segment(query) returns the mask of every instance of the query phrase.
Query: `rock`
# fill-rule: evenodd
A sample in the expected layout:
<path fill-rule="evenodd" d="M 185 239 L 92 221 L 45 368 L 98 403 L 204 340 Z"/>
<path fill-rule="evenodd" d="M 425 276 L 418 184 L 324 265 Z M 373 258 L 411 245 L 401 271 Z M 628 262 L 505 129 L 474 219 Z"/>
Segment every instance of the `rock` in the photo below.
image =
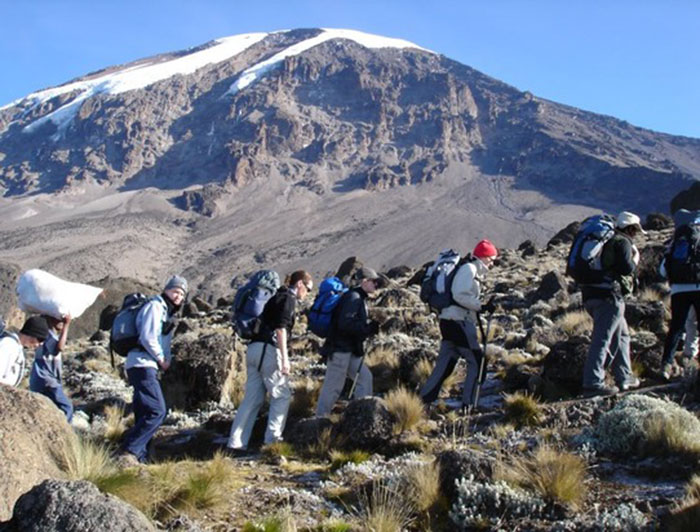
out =
<path fill-rule="evenodd" d="M 192 302 L 200 312 L 209 312 L 213 310 L 212 305 L 207 302 L 199 296 L 195 296 L 192 300 Z"/>
<path fill-rule="evenodd" d="M 424 304 L 420 299 L 419 295 L 413 291 L 402 288 L 393 288 L 385 291 L 377 299 L 374 306 L 392 308 L 400 308 L 419 309 L 423 308 Z"/>
<path fill-rule="evenodd" d="M 552 237 L 547 244 L 547 248 L 550 249 L 555 246 L 562 244 L 568 244 L 572 243 L 580 227 L 580 222 L 576 221 L 571 223 Z"/>
<path fill-rule="evenodd" d="M 657 213 L 651 213 L 647 215 L 643 228 L 648 231 L 649 230 L 661 230 L 673 227 L 674 223 L 672 218 L 662 213 L 655 212 Z"/>
<path fill-rule="evenodd" d="M 70 481 L 46 480 L 20 497 L 15 504 L 12 519 L 0 526 L 1 532 L 76 532 L 91 531 L 112 532 L 127 532 L 156 531 L 155 527 L 150 522 L 140 511 L 114 496 L 100 492 L 96 486 L 87 481 Z"/>
<path fill-rule="evenodd" d="M 658 270 L 660 264 L 663 257 L 665 248 L 663 244 L 658 244 L 654 245 L 650 244 L 640 250 L 640 261 L 636 272 L 640 288 L 645 288 L 664 281 Z"/>
<path fill-rule="evenodd" d="M 564 303 L 568 298 L 568 282 L 564 276 L 557 271 L 551 271 L 544 275 L 537 290 L 532 294 L 532 302 L 541 301 L 548 301 L 551 299 L 556 298 L 557 302 Z"/>
<path fill-rule="evenodd" d="M 583 375 L 583 369 L 587 356 L 590 343 L 587 338 L 578 336 L 556 343 L 543 361 L 543 368 L 542 377 L 551 383 L 560 391 L 573 396 L 578 395 L 581 391 Z"/>
<path fill-rule="evenodd" d="M 183 306 L 182 313 L 183 316 L 188 318 L 193 317 L 197 317 L 201 314 L 198 308 L 193 302 L 189 302 Z"/>
<path fill-rule="evenodd" d="M 397 266 L 392 268 L 386 272 L 386 276 L 390 279 L 395 279 L 408 276 L 412 274 L 413 269 L 405 265 L 400 265 L 402 266 Z"/>
<path fill-rule="evenodd" d="M 100 314 L 99 321 L 99 330 L 106 331 L 111 330 L 114 320 L 116 316 L 120 309 L 120 306 L 110 304 L 105 307 Z"/>
<path fill-rule="evenodd" d="M 175 339 L 172 347 L 173 363 L 162 379 L 163 392 L 169 407 L 187 410 L 192 410 L 206 402 L 225 403 L 229 401 L 229 392 L 235 372 L 244 371 L 244 358 L 237 355 L 230 336 L 218 332 L 203 336 L 183 335 Z"/>
<path fill-rule="evenodd" d="M 324 431 L 333 428 L 332 422 L 326 418 L 313 418 L 299 419 L 285 434 L 285 440 L 299 449 L 305 449 L 317 443 Z"/>
<path fill-rule="evenodd" d="M 676 211 L 680 209 L 686 209 L 691 211 L 700 209 L 700 182 L 695 182 L 687 189 L 680 192 L 674 196 L 670 202 L 670 210 L 673 215 Z"/>
<path fill-rule="evenodd" d="M 231 297 L 219 297 L 216 304 L 217 308 L 230 308 L 233 303 L 233 296 L 229 296 Z"/>
<path fill-rule="evenodd" d="M 399 353 L 399 380 L 411 388 L 424 383 L 418 381 L 415 369 L 421 360 L 426 360 L 433 364 L 436 360 L 438 355 L 436 351 L 432 349 L 422 348 L 417 348 Z"/>
<path fill-rule="evenodd" d="M 463 450 L 447 450 L 442 452 L 437 455 L 437 460 L 440 467 L 440 480 L 441 490 L 451 504 L 456 500 L 456 488 L 455 484 L 456 480 L 466 477 L 473 476 L 474 480 L 482 482 L 489 481 L 492 477 L 494 465 L 494 459 L 482 452 L 470 449 Z"/>
<path fill-rule="evenodd" d="M 21 327 L 23 319 L 23 313 L 18 307 L 15 287 L 18 279 L 22 272 L 19 266 L 10 263 L 0 262 L 0 317 L 3 317 L 7 326 Z"/>
<path fill-rule="evenodd" d="M 97 330 L 89 339 L 90 341 L 96 343 L 101 343 L 108 342 L 110 338 L 110 333 L 104 330 Z"/>
<path fill-rule="evenodd" d="M 635 329 L 645 329 L 659 335 L 664 335 L 665 312 L 663 303 L 659 301 L 647 301 L 643 302 L 635 301 L 626 301 L 625 306 L 625 315 L 628 325 Z"/>
<path fill-rule="evenodd" d="M 534 243 L 530 240 L 526 240 L 520 244 L 517 249 L 521 254 L 521 258 L 525 258 L 533 256 L 537 253 L 537 249 Z"/>
<path fill-rule="evenodd" d="M 0 485 L 0 521 L 10 519 L 13 505 L 18 497 L 42 481 L 51 478 L 60 478 L 64 476 L 54 457 L 64 448 L 65 443 L 72 435 L 72 431 L 63 414 L 50 400 L 41 395 L 3 385 L 0 385 L 0 471 L 2 478 Z"/>
<path fill-rule="evenodd" d="M 334 431 L 334 439 L 344 448 L 349 450 L 360 449 L 370 451 L 377 451 L 387 446 L 393 435 L 394 418 L 387 409 L 383 399 L 376 397 L 370 397 L 352 401 L 348 405 Z"/>
<path fill-rule="evenodd" d="M 353 256 L 348 258 L 341 264 L 336 273 L 335 276 L 342 280 L 346 285 L 350 285 L 350 280 L 353 274 L 358 270 L 363 267 L 363 264 L 357 257 Z"/>

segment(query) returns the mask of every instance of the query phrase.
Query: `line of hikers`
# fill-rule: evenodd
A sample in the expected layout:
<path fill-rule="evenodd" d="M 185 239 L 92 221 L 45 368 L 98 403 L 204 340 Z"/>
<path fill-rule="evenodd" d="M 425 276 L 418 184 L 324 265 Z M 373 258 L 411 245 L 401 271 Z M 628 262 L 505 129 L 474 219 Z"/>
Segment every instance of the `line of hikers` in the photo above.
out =
<path fill-rule="evenodd" d="M 569 252 L 566 272 L 580 285 L 584 307 L 593 319 L 592 337 L 583 376 L 584 396 L 604 395 L 640 387 L 640 381 L 631 371 L 629 330 L 624 315 L 624 298 L 633 291 L 640 254 L 633 240 L 644 233 L 638 215 L 624 211 L 614 218 L 606 215 L 590 217 L 582 223 Z M 233 305 L 233 327 L 240 338 L 249 341 L 246 357 L 247 378 L 244 398 L 233 421 L 227 447 L 232 454 L 246 453 L 252 429 L 266 394 L 271 398 L 265 440 L 266 444 L 281 440 L 291 399 L 289 341 L 296 317 L 298 304 L 314 289 L 313 277 L 305 270 L 294 271 L 282 284 L 276 272 L 264 269 L 253 276 L 236 294 Z M 438 313 L 441 340 L 436 366 L 418 393 L 427 405 L 436 400 L 443 384 L 461 358 L 466 359 L 467 371 L 462 397 L 462 407 L 477 407 L 479 387 L 485 376 L 485 344 L 480 345 L 476 328 L 481 328 L 481 313 L 492 315 L 496 307 L 493 299 L 484 303 L 481 282 L 499 254 L 497 249 L 489 240 L 481 240 L 465 258 L 451 250 L 444 251 L 426 271 L 421 286 L 421 299 Z M 128 339 L 122 352 L 126 354 L 125 370 L 132 389 L 135 423 L 125 436 L 121 449 L 125 462 L 146 462 L 149 442 L 167 415 L 157 371 L 167 371 L 171 362 L 170 346 L 176 317 L 189 291 L 186 279 L 176 275 L 169 279 L 160 295 L 132 302 L 128 295 L 112 330 L 112 345 L 122 313 L 131 312 Z M 348 379 L 352 381 L 349 397 L 359 398 L 373 395 L 372 374 L 364 363 L 364 341 L 379 332 L 379 323 L 369 318 L 367 298 L 387 282 L 371 268 L 361 267 L 345 282 L 335 277 L 323 281 L 308 315 L 309 329 L 326 340 L 320 351 L 326 362 L 326 371 L 316 409 L 316 417 L 329 416 Z M 692 309 L 700 313 L 700 215 L 683 210 L 676 215 L 676 227 L 660 268 L 670 281 L 672 320 L 664 348 L 662 375 L 670 379 L 674 353 Z M 21 353 L 22 348 L 37 348 L 30 379 L 30 389 L 48 396 L 70 419 L 74 408 L 62 390 L 60 353 L 64 347 L 71 318 L 57 319 L 31 316 L 17 335 L 4 331 L 0 340 L 0 353 Z M 17 385 L 24 371 L 7 364 L 0 366 L 1 383 Z M 606 368 L 611 367 L 616 386 L 605 385 Z M 687 337 L 691 351 L 693 338 L 697 349 L 697 334 Z"/>

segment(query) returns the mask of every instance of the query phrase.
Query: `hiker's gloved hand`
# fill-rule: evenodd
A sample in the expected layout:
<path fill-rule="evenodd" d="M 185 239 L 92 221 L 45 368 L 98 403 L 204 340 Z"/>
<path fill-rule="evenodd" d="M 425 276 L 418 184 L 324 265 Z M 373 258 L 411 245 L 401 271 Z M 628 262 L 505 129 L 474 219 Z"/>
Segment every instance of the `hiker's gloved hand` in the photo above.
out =
<path fill-rule="evenodd" d="M 369 324 L 369 335 L 372 336 L 378 334 L 380 325 L 379 326 L 379 322 L 375 320 L 371 320 Z"/>
<path fill-rule="evenodd" d="M 481 309 L 484 312 L 491 314 L 495 312 L 497 308 L 497 306 L 495 302 L 495 297 L 491 297 L 488 302 L 482 304 Z"/>

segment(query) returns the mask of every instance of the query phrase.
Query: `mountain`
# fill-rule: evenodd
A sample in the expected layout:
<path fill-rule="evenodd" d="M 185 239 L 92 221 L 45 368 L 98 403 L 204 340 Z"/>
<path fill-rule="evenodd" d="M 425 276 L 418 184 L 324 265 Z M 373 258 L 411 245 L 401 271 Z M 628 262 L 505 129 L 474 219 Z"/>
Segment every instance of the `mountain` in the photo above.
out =
<path fill-rule="evenodd" d="M 57 87 L 39 91 L 0 108 L 0 259 L 49 269 L 69 277 L 92 281 L 106 275 L 136 276 L 158 281 L 173 271 L 182 271 L 204 290 L 222 289 L 235 276 L 265 266 L 287 271 L 302 266 L 323 274 L 351 253 L 378 267 L 424 262 L 442 247 L 470 248 L 479 238 L 488 237 L 501 246 L 513 246 L 528 238 L 541 243 L 568 222 L 597 210 L 666 211 L 670 198 L 700 178 L 700 140 L 639 129 L 625 122 L 541 99 L 412 43 L 349 30 L 301 29 L 227 37 L 187 51 L 164 54 L 95 72 Z"/>

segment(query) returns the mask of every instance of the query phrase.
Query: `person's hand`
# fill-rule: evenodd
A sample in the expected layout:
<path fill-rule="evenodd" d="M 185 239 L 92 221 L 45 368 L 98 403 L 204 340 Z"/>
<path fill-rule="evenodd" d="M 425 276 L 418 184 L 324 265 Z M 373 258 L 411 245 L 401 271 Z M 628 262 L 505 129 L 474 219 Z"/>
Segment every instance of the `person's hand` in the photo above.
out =
<path fill-rule="evenodd" d="M 285 357 L 282 362 L 282 366 L 280 370 L 280 371 L 283 375 L 288 376 L 290 375 L 291 369 L 290 363 L 287 357 Z"/>
<path fill-rule="evenodd" d="M 72 319 L 71 315 L 69 314 L 67 314 L 63 316 L 62 320 L 65 325 L 67 325 L 71 323 Z"/>
<path fill-rule="evenodd" d="M 372 336 L 378 334 L 380 325 L 378 321 L 374 320 L 371 320 L 369 326 L 369 335 Z"/>
<path fill-rule="evenodd" d="M 171 364 L 170 361 L 166 360 L 163 360 L 165 361 L 159 363 L 160 369 L 163 371 L 167 371 L 169 368 Z"/>
<path fill-rule="evenodd" d="M 495 302 L 495 297 L 491 297 L 488 302 L 485 303 L 481 305 L 481 310 L 490 314 L 494 313 L 496 311 L 497 307 L 496 303 Z"/>

